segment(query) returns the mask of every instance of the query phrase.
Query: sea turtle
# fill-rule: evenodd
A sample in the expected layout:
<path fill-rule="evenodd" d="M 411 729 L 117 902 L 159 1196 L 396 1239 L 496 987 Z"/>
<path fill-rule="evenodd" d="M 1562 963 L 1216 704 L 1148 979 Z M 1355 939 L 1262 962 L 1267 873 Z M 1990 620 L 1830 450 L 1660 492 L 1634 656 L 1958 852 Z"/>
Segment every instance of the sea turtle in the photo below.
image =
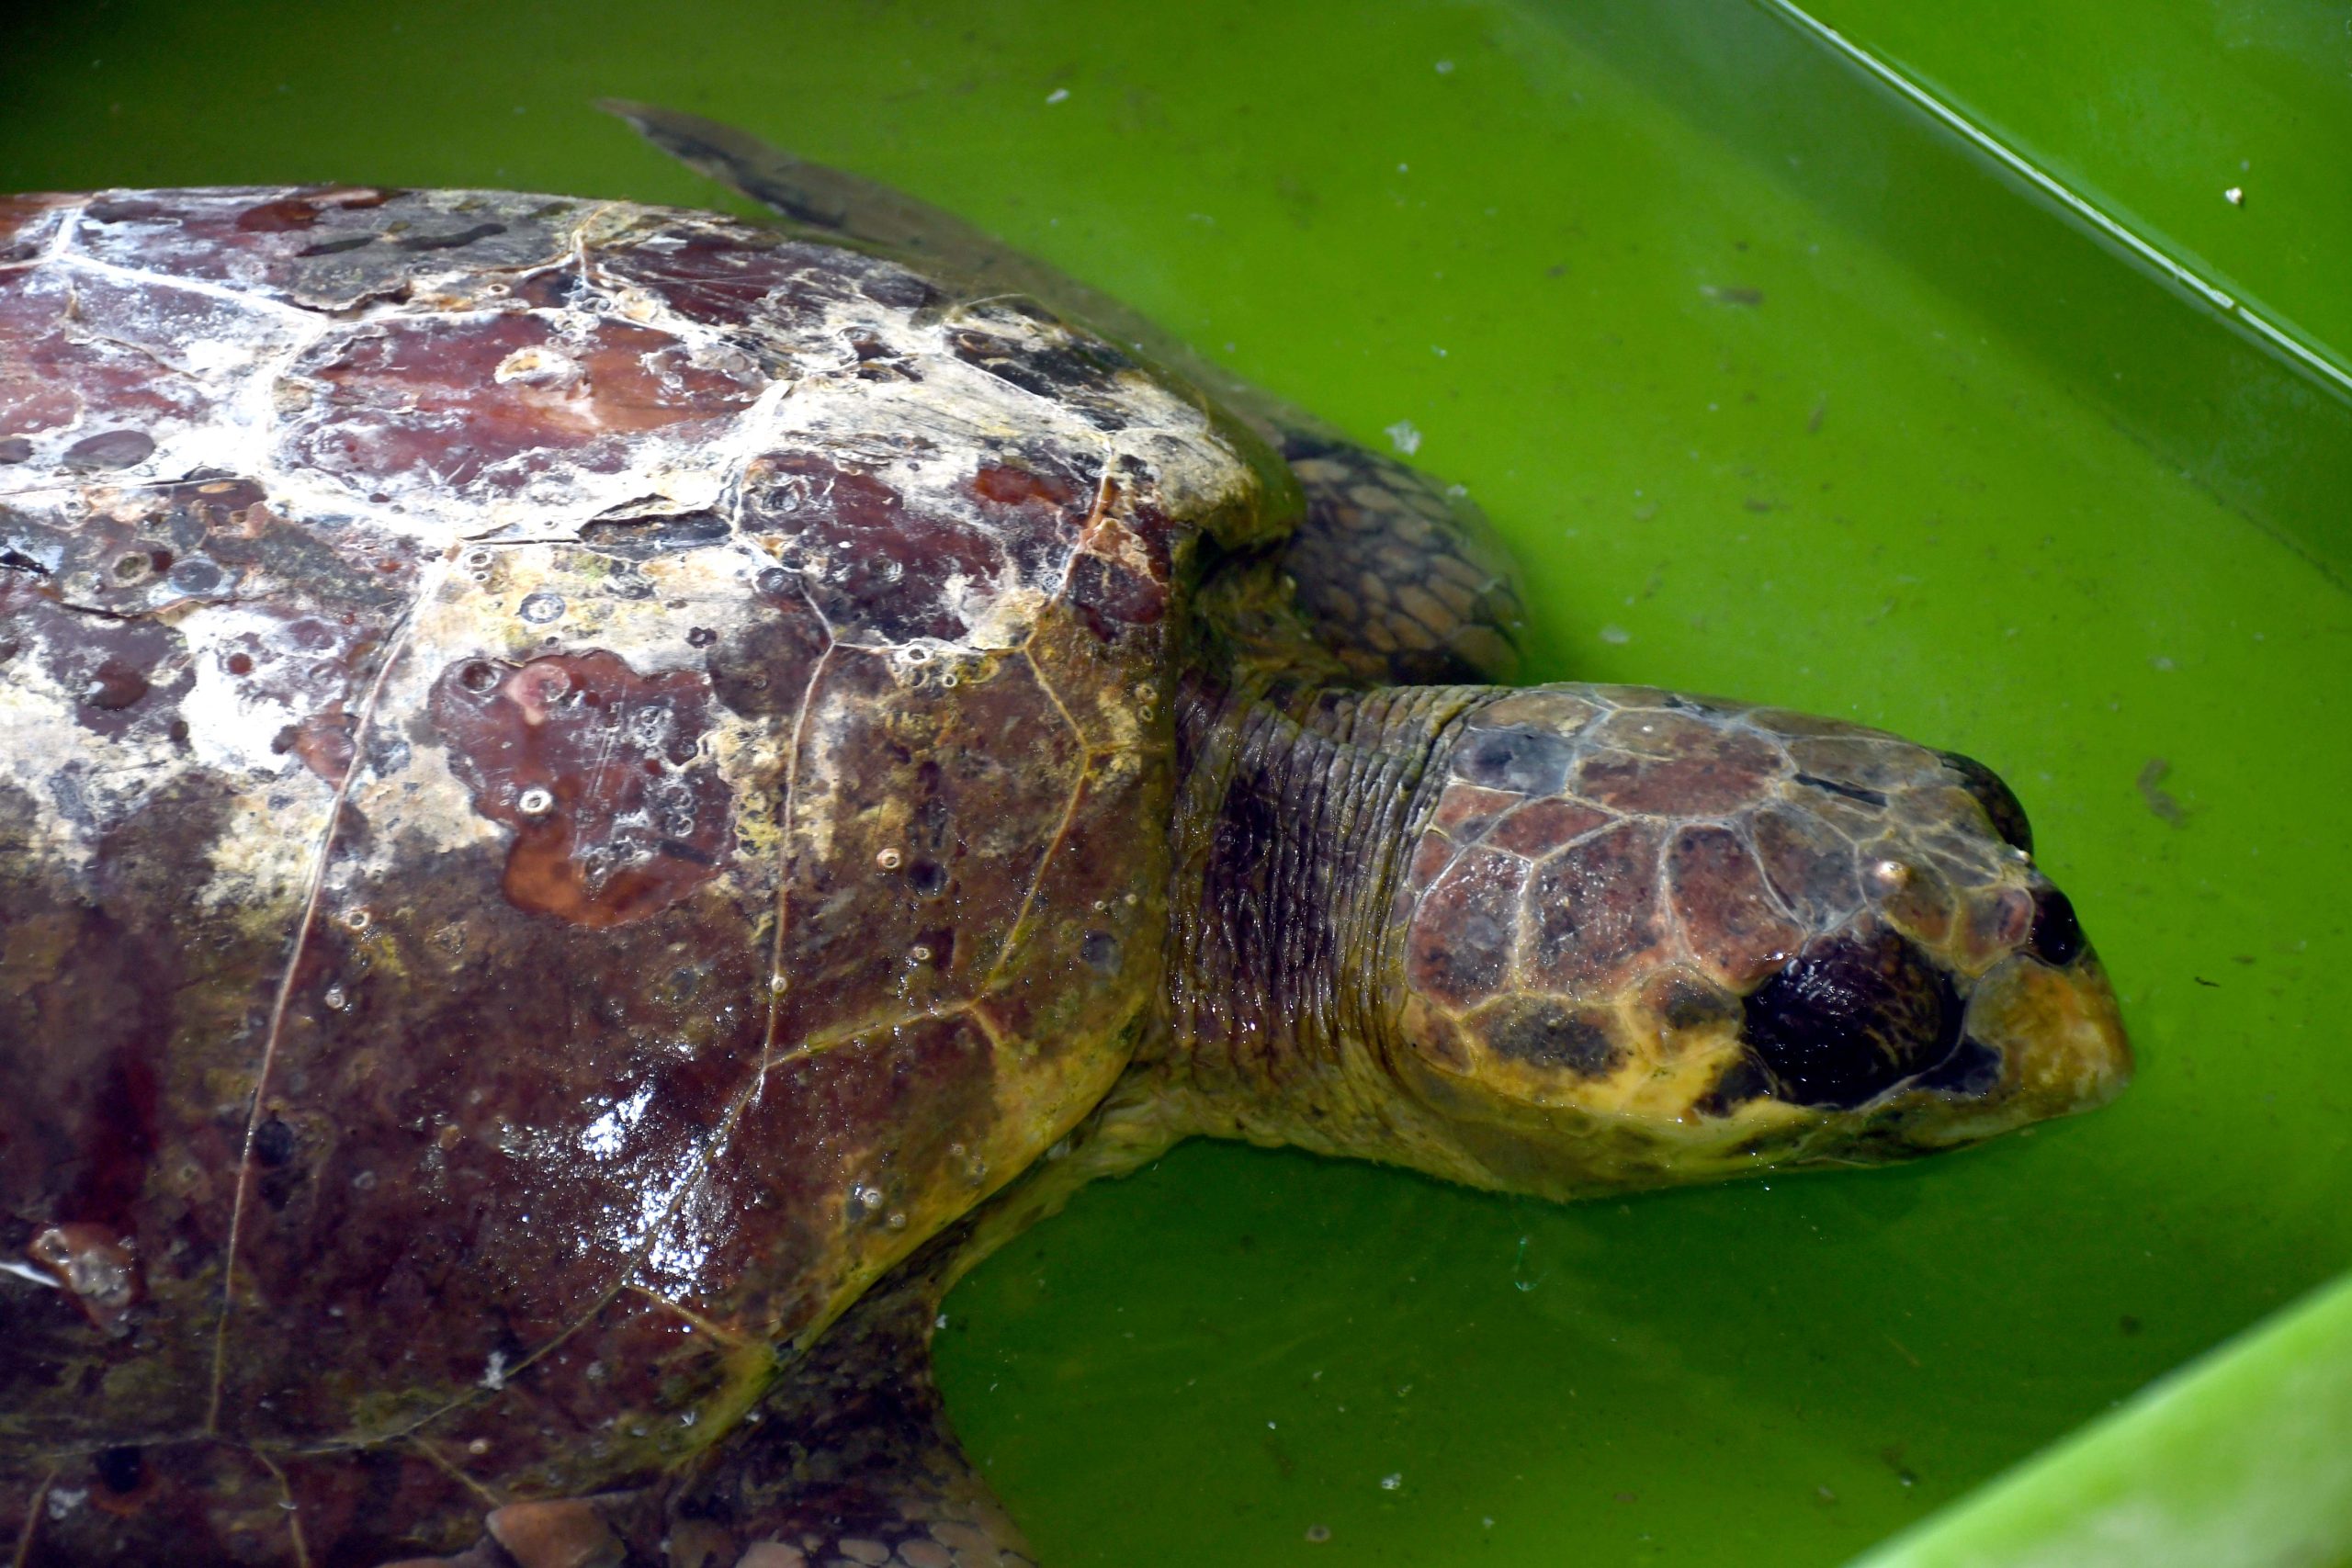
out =
<path fill-rule="evenodd" d="M 527 1567 L 1022 1563 L 1025 1548 L 947 1431 L 926 1367 L 935 1303 L 956 1274 L 1084 1182 L 1199 1133 L 1383 1160 L 1479 1187 L 1558 1197 L 1936 1151 L 2106 1100 L 2130 1071 L 2112 995 L 2010 792 L 1982 765 L 1849 724 L 1636 686 L 1504 686 L 1518 613 L 1499 556 L 1464 499 L 1208 373 L 1218 404 L 1143 364 L 1148 326 L 932 211 L 686 118 L 637 110 L 642 128 L 798 220 L 791 231 L 703 213 L 514 193 L 330 187 L 111 192 L 0 201 L 0 1548 L 25 1564 L 447 1562 Z"/>

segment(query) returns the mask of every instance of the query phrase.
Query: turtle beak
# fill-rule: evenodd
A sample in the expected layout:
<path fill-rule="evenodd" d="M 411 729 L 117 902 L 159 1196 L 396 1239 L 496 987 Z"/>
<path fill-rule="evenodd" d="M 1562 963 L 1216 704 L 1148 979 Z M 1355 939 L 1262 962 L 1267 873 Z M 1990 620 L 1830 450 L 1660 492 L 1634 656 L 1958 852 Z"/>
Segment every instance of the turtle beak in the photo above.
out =
<path fill-rule="evenodd" d="M 1950 1147 L 2041 1121 L 2093 1110 L 2117 1098 L 2132 1078 L 2135 1064 L 2111 986 L 2095 955 L 2086 947 L 2062 967 L 2020 953 L 1994 967 L 1974 987 L 1966 1014 L 1966 1035 L 1999 1055 L 2000 1075 L 1974 1108 L 1909 1130 L 1913 1142 L 1931 1147 Z"/>

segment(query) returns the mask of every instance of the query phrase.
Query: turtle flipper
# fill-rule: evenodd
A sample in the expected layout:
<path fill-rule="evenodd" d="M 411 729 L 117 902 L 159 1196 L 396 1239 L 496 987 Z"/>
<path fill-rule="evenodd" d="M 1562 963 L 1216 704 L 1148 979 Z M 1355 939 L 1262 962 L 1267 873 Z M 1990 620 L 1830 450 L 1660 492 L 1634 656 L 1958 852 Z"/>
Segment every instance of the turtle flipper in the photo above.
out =
<path fill-rule="evenodd" d="M 786 1376 L 786 1382 L 670 1504 L 666 1536 L 675 1568 L 698 1561 L 709 1568 L 808 1568 L 842 1561 L 916 1568 L 1034 1568 L 1034 1557 L 1000 1502 L 966 1459 L 949 1426 L 933 1374 L 929 1345 L 944 1285 L 939 1270 L 918 1268 L 868 1292 Z"/>
<path fill-rule="evenodd" d="M 623 118 L 660 150 L 794 221 L 833 236 L 888 248 L 926 260 L 962 281 L 1000 281 L 999 271 L 1013 261 L 1035 266 L 974 225 L 888 186 L 826 165 L 803 161 L 737 128 L 688 113 L 620 99 L 603 99 L 596 107 Z"/>
<path fill-rule="evenodd" d="M 455 1557 L 409 1559 L 382 1568 L 824 1568 L 846 1562 L 900 1568 L 1035 1568 L 1034 1557 L 1001 1504 L 965 1458 L 947 1421 L 931 1368 L 929 1344 L 947 1269 L 919 1260 L 866 1293 L 783 1378 L 763 1404 L 687 1472 L 649 1487 L 599 1495 L 510 1504 L 486 1514 L 483 1540 Z"/>
<path fill-rule="evenodd" d="M 627 121 L 655 147 L 793 222 L 834 241 L 882 249 L 920 264 L 941 282 L 975 295 L 1022 294 L 1153 358 L 1192 373 L 1205 368 L 1193 353 L 1128 307 L 1002 242 L 970 222 L 892 187 L 829 165 L 803 160 L 735 127 L 682 111 L 619 99 L 603 99 L 597 107 Z"/>
<path fill-rule="evenodd" d="M 1282 559 L 1315 637 L 1359 678 L 1376 684 L 1509 683 L 1519 669 L 1524 616 L 1510 555 L 1480 510 L 1462 492 L 1388 457 L 1350 442 L 1294 430 L 1280 443 L 1306 499 L 1306 513 Z"/>

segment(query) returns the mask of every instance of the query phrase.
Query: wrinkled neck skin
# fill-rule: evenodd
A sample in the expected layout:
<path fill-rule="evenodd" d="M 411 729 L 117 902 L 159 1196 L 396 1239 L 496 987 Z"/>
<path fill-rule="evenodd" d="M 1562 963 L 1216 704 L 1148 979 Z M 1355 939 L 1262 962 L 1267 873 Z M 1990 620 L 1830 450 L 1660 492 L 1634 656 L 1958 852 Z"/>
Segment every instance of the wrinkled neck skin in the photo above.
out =
<path fill-rule="evenodd" d="M 1269 679 L 1226 684 L 1200 679 L 1182 688 L 1176 715 L 1182 779 L 1173 831 L 1164 1024 L 1140 1052 L 1121 1100 L 1154 1103 L 1171 1138 L 1196 1134 L 1443 1169 L 1442 1142 L 1419 1124 L 1430 1113 L 1395 1078 L 1386 1062 L 1387 978 L 1394 969 L 1392 907 L 1419 817 L 1426 812 L 1425 773 L 1458 718 L 1489 693 L 1483 687 L 1298 690 Z M 1493 1179 L 1465 1168 L 1458 1179 L 1490 1186 Z"/>

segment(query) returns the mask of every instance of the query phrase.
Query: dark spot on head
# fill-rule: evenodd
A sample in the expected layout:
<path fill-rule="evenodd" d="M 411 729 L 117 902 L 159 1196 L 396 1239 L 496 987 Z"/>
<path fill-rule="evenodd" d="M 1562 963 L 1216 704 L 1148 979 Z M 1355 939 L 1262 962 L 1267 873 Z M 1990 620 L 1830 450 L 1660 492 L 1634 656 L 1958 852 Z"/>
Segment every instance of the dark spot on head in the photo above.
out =
<path fill-rule="evenodd" d="M 1534 795 L 1556 795 L 1564 787 L 1575 753 L 1570 743 L 1553 734 L 1523 728 L 1473 731 L 1454 753 L 1451 769 L 1456 775 L 1480 786 Z"/>
<path fill-rule="evenodd" d="M 102 472 L 130 467 L 144 461 L 156 449 L 154 440 L 143 432 L 132 430 L 113 430 L 86 436 L 67 448 L 62 458 L 62 467 L 76 472 Z"/>
<path fill-rule="evenodd" d="M 1531 1004 L 1502 1008 L 1480 1026 L 1488 1044 L 1501 1055 L 1542 1066 L 1564 1070 L 1583 1077 L 1603 1077 L 1623 1061 L 1623 1048 L 1612 1039 L 1600 1015 L 1574 1012 L 1559 1002 L 1543 998 Z"/>
<path fill-rule="evenodd" d="M 1960 776 L 1962 787 L 1978 801 L 1999 837 L 2012 847 L 2030 853 L 2033 847 L 2032 829 L 2024 809 L 2004 781 L 1991 768 L 1963 754 L 1947 751 L 1937 753 L 1945 767 Z"/>
<path fill-rule="evenodd" d="M 252 1145 L 254 1157 L 265 1168 L 274 1168 L 283 1167 L 293 1157 L 297 1145 L 296 1135 L 290 1126 L 274 1114 L 255 1128 Z"/>
<path fill-rule="evenodd" d="M 1978 1099 L 1991 1092 L 2000 1080 L 2003 1061 L 1999 1052 L 1970 1035 L 1962 1040 L 1946 1060 L 1918 1078 L 1917 1087 Z"/>
<path fill-rule="evenodd" d="M 1119 964 L 1120 945 L 1116 938 L 1108 932 L 1093 931 L 1087 934 L 1081 942 L 1080 955 L 1083 961 L 1093 968 L 1107 973 L 1115 973 Z"/>
<path fill-rule="evenodd" d="M 1770 1075 L 1753 1056 L 1742 1053 L 1725 1067 L 1713 1087 L 1696 1102 L 1695 1109 L 1703 1115 L 1713 1117 L 1728 1117 L 1739 1105 L 1769 1094 L 1771 1086 Z"/>
<path fill-rule="evenodd" d="M 1746 1000 L 1744 1036 L 1772 1076 L 1776 1093 L 1793 1103 L 1840 1108 L 1860 1105 L 1951 1053 L 1958 1039 L 1962 1008 L 1949 978 L 1919 950 L 1894 931 L 1866 924 L 1808 946 L 1797 959 L 1759 986 Z"/>
<path fill-rule="evenodd" d="M 145 1474 L 142 1451 L 136 1446 L 115 1446 L 99 1450 L 94 1458 L 94 1467 L 101 1483 L 111 1492 L 119 1495 L 136 1491 Z"/>
<path fill-rule="evenodd" d="M 1736 1000 L 1713 984 L 1687 972 L 1671 972 L 1645 991 L 1645 998 L 1661 1021 L 1675 1032 L 1689 1032 L 1733 1021 L 1739 1015 Z"/>
<path fill-rule="evenodd" d="M 1800 773 L 1793 776 L 1796 784 L 1823 791 L 1877 808 L 1883 808 L 1887 803 L 1887 795 L 1877 790 L 1819 777 L 1807 773 Z"/>
<path fill-rule="evenodd" d="M 697 649 L 709 647 L 718 640 L 716 631 L 707 627 L 696 626 L 689 629 L 686 640 L 690 646 Z"/>
<path fill-rule="evenodd" d="M 2054 887 L 2044 887 L 2035 894 L 2035 914 L 2029 940 L 2032 953 L 2052 966 L 2062 967 L 2072 962 L 2086 947 L 2085 938 L 2068 897 Z"/>

